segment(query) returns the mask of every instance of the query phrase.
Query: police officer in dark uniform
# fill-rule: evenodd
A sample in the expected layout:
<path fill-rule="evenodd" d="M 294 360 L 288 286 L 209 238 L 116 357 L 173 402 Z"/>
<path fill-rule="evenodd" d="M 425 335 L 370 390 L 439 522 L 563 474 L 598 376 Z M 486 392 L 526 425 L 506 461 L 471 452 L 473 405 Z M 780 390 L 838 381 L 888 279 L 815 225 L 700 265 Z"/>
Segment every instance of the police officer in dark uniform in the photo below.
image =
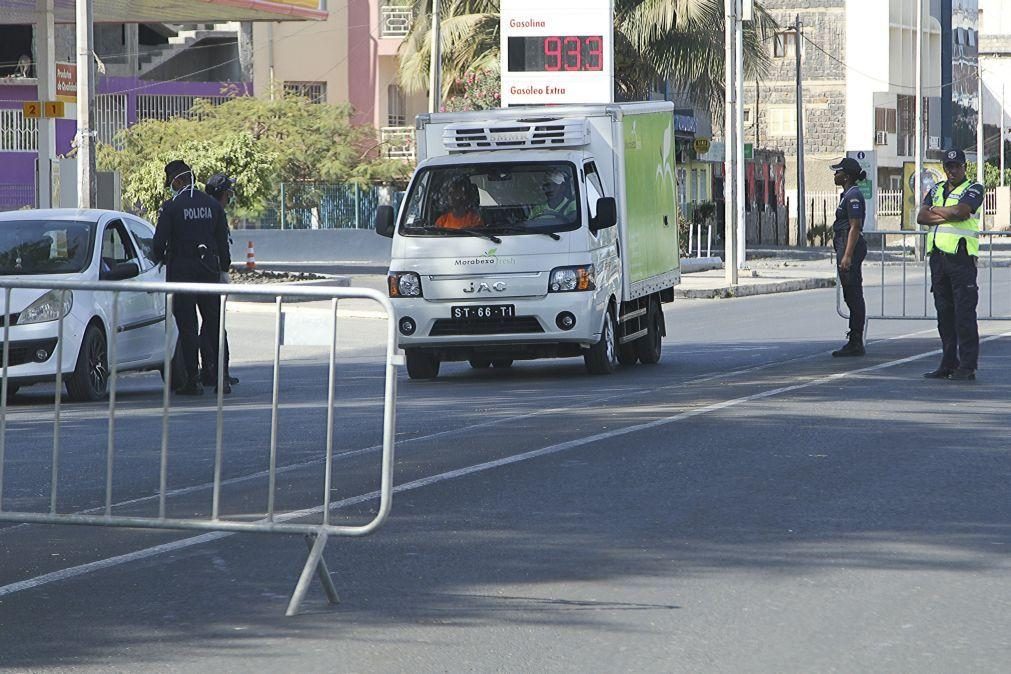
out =
<path fill-rule="evenodd" d="M 163 204 L 160 211 L 154 238 L 154 256 L 156 261 L 167 266 L 167 281 L 172 282 L 218 283 L 221 272 L 228 270 L 231 264 L 225 213 L 219 202 L 195 187 L 193 171 L 184 161 L 174 160 L 165 166 L 165 185 L 172 190 L 174 196 Z M 219 319 L 219 297 L 212 295 L 175 294 L 173 312 L 178 329 L 181 347 L 187 374 L 187 381 L 176 389 L 176 393 L 182 395 L 200 395 L 203 391 L 198 375 L 198 349 L 197 308 L 205 326 L 211 329 L 210 340 L 216 350 Z M 226 380 L 223 391 L 228 394 L 231 388 Z"/>
<path fill-rule="evenodd" d="M 934 296 L 938 325 L 943 351 L 940 367 L 923 375 L 930 379 L 973 380 L 978 363 L 979 341 L 976 311 L 978 300 L 977 271 L 976 264 L 979 248 L 980 221 L 977 212 L 984 201 L 984 187 L 966 178 L 966 159 L 963 150 L 949 149 L 943 153 L 943 164 L 946 180 L 937 184 L 925 197 L 916 221 L 929 228 L 926 243 L 931 273 L 931 290 Z"/>
<path fill-rule="evenodd" d="M 845 302 L 849 310 L 849 324 L 848 341 L 844 346 L 831 354 L 835 357 L 864 356 L 863 335 L 866 317 L 866 311 L 862 288 L 862 265 L 867 253 L 867 245 L 862 233 L 866 212 L 865 199 L 856 182 L 866 179 L 866 174 L 855 159 L 848 157 L 830 168 L 835 171 L 834 181 L 842 190 L 833 225 L 834 235 L 833 242 L 837 260 L 839 278 Z"/>

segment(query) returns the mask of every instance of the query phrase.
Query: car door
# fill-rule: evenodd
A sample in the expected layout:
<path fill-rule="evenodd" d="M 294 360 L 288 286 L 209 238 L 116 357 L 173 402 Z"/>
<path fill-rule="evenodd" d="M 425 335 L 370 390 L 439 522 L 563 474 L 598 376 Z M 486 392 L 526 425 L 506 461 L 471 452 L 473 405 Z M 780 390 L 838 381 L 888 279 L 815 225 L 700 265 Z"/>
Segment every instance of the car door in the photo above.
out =
<path fill-rule="evenodd" d="M 143 359 L 145 347 L 140 329 L 155 316 L 154 303 L 149 293 L 139 292 L 120 292 L 118 298 L 118 313 L 116 345 L 117 360 L 118 366 L 129 366 Z M 116 218 L 108 221 L 103 225 L 101 241 L 101 256 L 100 277 L 118 264 L 133 262 L 140 268 L 141 264 L 134 244 L 122 219 Z M 113 293 L 101 293 L 108 324 L 112 320 Z M 135 285 L 139 277 L 114 281 L 126 291 L 131 285 Z"/>
<path fill-rule="evenodd" d="M 166 317 L 166 298 L 162 292 L 145 293 L 146 300 L 141 319 L 135 326 L 141 359 L 160 361 L 164 358 L 166 319 L 171 321 L 171 317 Z M 148 222 L 135 218 L 123 218 L 135 246 L 141 272 L 136 281 L 148 283 L 161 283 L 165 281 L 165 268 L 157 265 L 153 258 L 154 242 L 154 227 Z M 174 320 L 169 327 L 174 329 Z"/>

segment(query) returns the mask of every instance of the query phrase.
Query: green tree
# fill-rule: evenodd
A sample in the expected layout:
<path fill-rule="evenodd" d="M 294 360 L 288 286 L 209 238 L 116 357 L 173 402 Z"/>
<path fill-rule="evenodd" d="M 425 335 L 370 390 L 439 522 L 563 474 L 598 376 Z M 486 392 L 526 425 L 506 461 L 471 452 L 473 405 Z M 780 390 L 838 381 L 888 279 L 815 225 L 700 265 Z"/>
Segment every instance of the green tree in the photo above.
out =
<path fill-rule="evenodd" d="M 298 96 L 277 95 L 273 100 L 239 96 L 216 107 L 205 101 L 196 102 L 190 117 L 140 123 L 122 132 L 118 138 L 119 150 L 105 145 L 99 149 L 99 165 L 122 174 L 125 202 L 151 214 L 168 194 L 162 185 L 164 163 L 180 157 L 194 167 L 198 182 L 221 170 L 238 179 L 237 214 L 249 218 L 263 212 L 281 182 L 294 186 L 285 193 L 291 206 L 306 206 L 297 186 L 314 181 L 341 182 L 403 182 L 411 169 L 406 163 L 374 158 L 377 140 L 374 129 L 353 124 L 351 107 L 313 104 Z"/>
<path fill-rule="evenodd" d="M 682 92 L 703 109 L 714 112 L 722 105 L 724 85 L 724 0 L 617 0 L 615 8 L 615 34 L 616 86 L 622 96 L 631 100 L 644 98 L 653 83 L 669 80 L 676 91 Z M 443 96 L 450 96 L 458 90 L 467 73 L 482 70 L 499 72 L 499 0 L 449 0 L 441 4 L 443 45 Z M 417 92 L 427 89 L 431 38 L 431 0 L 414 0 L 412 6 L 416 17 L 410 32 L 401 47 L 399 80 L 408 91 Z M 761 76 L 768 66 L 769 58 L 766 38 L 773 34 L 776 24 L 765 10 L 756 5 L 754 20 L 746 24 L 744 36 L 745 68 L 748 80 Z"/>

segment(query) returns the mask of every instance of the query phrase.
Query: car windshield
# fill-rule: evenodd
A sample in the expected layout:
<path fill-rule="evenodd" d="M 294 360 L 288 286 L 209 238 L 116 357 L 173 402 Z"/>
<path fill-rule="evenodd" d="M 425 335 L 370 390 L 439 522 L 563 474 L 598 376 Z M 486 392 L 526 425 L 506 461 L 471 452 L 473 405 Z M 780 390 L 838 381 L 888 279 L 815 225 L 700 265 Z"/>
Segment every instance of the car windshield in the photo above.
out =
<path fill-rule="evenodd" d="M 411 236 L 495 236 L 551 233 L 578 229 L 580 225 L 579 197 L 575 168 L 570 162 L 516 163 L 478 164 L 426 168 L 416 179 L 409 195 L 401 227 L 401 234 Z"/>
<path fill-rule="evenodd" d="M 88 267 L 94 223 L 75 221 L 47 220 L 19 220 L 0 222 L 0 275 L 30 275 L 79 273 Z"/>

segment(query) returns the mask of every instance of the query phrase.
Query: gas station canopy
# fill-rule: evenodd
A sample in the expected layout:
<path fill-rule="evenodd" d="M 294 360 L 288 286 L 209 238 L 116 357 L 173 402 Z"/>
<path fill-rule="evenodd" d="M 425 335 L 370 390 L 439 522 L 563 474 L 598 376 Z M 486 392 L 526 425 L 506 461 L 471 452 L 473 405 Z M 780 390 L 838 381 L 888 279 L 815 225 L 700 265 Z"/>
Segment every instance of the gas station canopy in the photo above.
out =
<path fill-rule="evenodd" d="M 93 0 L 94 22 L 99 23 L 204 23 L 234 21 L 326 20 L 325 0 Z M 39 0 L 0 0 L 0 24 L 35 24 L 38 19 Z M 75 23 L 76 0 L 54 0 L 55 23 Z"/>

